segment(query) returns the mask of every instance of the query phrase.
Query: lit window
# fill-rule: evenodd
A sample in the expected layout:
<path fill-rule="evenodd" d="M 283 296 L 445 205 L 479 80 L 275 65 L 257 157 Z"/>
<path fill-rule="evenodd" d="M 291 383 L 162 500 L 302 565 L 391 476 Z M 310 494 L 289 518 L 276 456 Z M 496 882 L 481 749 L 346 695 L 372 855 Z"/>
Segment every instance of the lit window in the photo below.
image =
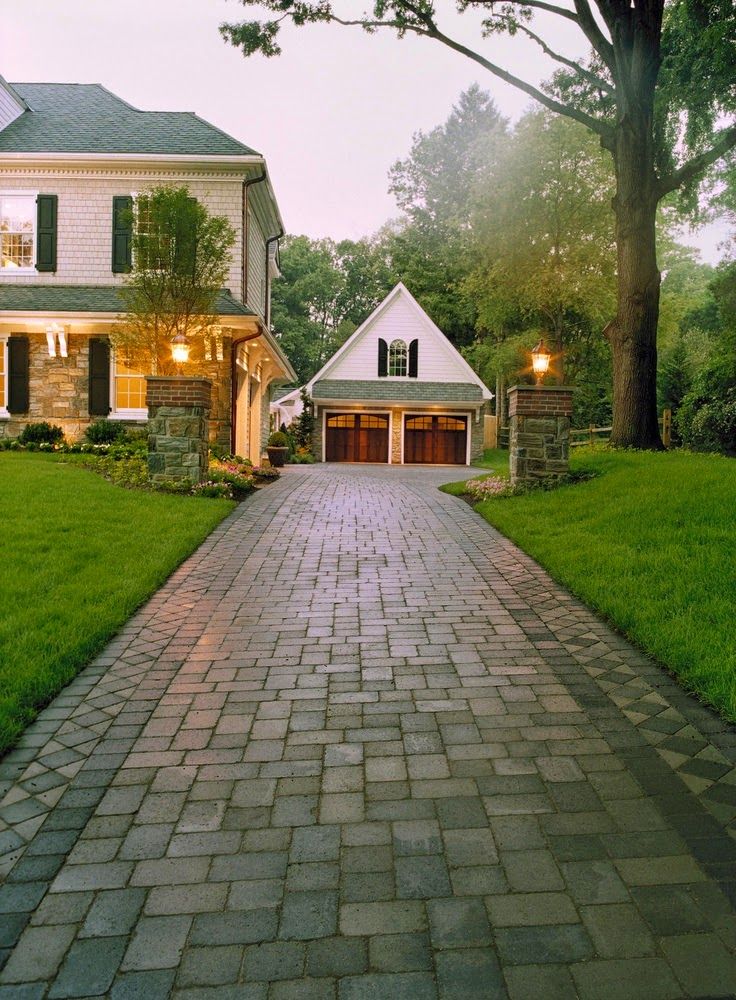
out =
<path fill-rule="evenodd" d="M 0 338 L 0 413 L 7 414 L 7 340 Z"/>
<path fill-rule="evenodd" d="M 402 340 L 395 340 L 390 343 L 388 354 L 388 376 L 406 376 L 408 369 L 408 350 L 406 342 Z"/>
<path fill-rule="evenodd" d="M 114 411 L 146 411 L 146 385 L 144 375 L 131 368 L 120 359 L 115 359 L 113 363 L 114 367 Z"/>
<path fill-rule="evenodd" d="M 35 195 L 8 195 L 2 194 L 0 198 L 0 268 L 4 270 L 34 269 L 34 253 L 36 202 Z"/>

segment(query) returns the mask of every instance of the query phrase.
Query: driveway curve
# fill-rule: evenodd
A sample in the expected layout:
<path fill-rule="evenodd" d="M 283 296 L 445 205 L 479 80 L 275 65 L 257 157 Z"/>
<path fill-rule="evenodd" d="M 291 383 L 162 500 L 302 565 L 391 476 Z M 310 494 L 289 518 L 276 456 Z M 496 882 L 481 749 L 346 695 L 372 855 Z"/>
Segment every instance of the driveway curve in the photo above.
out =
<path fill-rule="evenodd" d="M 670 680 L 463 503 L 436 490 L 459 470 L 328 465 L 288 469 L 282 480 L 239 507 L 42 715 L 0 767 L 0 961 L 0 1000 L 83 997 L 272 1000 L 414 1000 L 479 998 L 621 1000 L 736 996 L 735 843 L 736 775 L 733 731 L 683 695 Z"/>

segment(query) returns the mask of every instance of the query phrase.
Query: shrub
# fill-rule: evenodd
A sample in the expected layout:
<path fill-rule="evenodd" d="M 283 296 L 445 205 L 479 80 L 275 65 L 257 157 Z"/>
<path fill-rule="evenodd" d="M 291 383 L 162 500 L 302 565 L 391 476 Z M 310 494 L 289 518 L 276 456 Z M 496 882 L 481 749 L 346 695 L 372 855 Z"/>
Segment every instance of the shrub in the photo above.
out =
<path fill-rule="evenodd" d="M 280 474 L 276 468 L 269 468 L 253 467 L 252 474 L 255 479 L 263 481 L 274 481 L 280 478 Z"/>
<path fill-rule="evenodd" d="M 97 472 L 116 485 L 126 488 L 133 489 L 149 488 L 147 460 L 141 456 L 118 458 L 108 455 L 92 457 L 85 465 L 93 471 Z"/>
<path fill-rule="evenodd" d="M 191 494 L 195 496 L 219 499 L 233 499 L 233 492 L 231 487 L 228 483 L 222 482 L 207 481 L 193 485 L 191 489 Z"/>
<path fill-rule="evenodd" d="M 49 424 L 48 422 L 40 422 L 26 425 L 19 436 L 18 440 L 21 444 L 28 445 L 38 445 L 42 444 L 51 445 L 59 444 L 63 441 L 64 435 L 62 428 L 58 426 Z"/>
<path fill-rule="evenodd" d="M 268 447 L 281 448 L 289 448 L 289 439 L 286 433 L 280 431 L 276 431 L 269 436 L 268 443 Z"/>
<path fill-rule="evenodd" d="M 691 391 L 685 395 L 675 417 L 675 424 L 684 444 L 693 450 L 702 451 L 736 453 L 736 364 L 729 353 L 700 371 L 695 377 Z"/>
<path fill-rule="evenodd" d="M 87 428 L 85 432 L 85 437 L 90 443 L 97 444 L 109 444 L 120 441 L 126 437 L 126 430 L 123 424 L 117 421 L 111 421 L 103 418 L 91 423 Z"/>
<path fill-rule="evenodd" d="M 467 492 L 473 499 L 478 500 L 487 499 L 491 497 L 504 496 L 510 496 L 514 494 L 515 488 L 511 486 L 509 480 L 496 476 L 491 475 L 480 479 L 472 479 L 466 482 L 465 487 Z"/>

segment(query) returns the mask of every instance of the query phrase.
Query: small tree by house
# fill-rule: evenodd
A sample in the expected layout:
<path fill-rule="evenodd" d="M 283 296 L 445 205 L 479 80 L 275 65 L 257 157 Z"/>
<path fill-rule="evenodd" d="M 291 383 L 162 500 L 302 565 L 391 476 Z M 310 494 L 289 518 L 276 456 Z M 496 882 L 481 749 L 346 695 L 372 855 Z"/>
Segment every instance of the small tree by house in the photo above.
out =
<path fill-rule="evenodd" d="M 121 293 L 125 306 L 123 321 L 111 337 L 113 347 L 131 370 L 161 375 L 175 374 L 176 368 L 171 352 L 171 341 L 180 333 L 189 341 L 192 361 L 204 358 L 204 338 L 217 323 L 216 299 L 227 278 L 235 231 L 225 218 L 214 216 L 183 187 L 163 187 L 154 188 L 138 196 L 130 220 L 132 227 L 132 267 Z"/>
<path fill-rule="evenodd" d="M 300 391 L 300 399 L 302 403 L 302 411 L 293 423 L 292 431 L 295 443 L 298 449 L 303 449 L 311 453 L 315 420 L 314 415 L 314 411 L 312 399 L 303 386 Z"/>

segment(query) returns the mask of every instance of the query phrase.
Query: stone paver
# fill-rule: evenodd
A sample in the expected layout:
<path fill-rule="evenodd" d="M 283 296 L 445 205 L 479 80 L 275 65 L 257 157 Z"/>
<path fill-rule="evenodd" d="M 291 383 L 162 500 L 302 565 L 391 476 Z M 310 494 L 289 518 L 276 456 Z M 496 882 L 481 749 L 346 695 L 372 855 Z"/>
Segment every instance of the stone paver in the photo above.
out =
<path fill-rule="evenodd" d="M 722 997 L 736 995 L 736 841 L 736 733 L 678 690 L 668 678 L 461 502 L 437 492 L 436 485 L 471 470 L 326 466 L 296 469 L 239 508 L 42 715 L 0 769 L 0 997 L 279 998 L 547 998 Z"/>

